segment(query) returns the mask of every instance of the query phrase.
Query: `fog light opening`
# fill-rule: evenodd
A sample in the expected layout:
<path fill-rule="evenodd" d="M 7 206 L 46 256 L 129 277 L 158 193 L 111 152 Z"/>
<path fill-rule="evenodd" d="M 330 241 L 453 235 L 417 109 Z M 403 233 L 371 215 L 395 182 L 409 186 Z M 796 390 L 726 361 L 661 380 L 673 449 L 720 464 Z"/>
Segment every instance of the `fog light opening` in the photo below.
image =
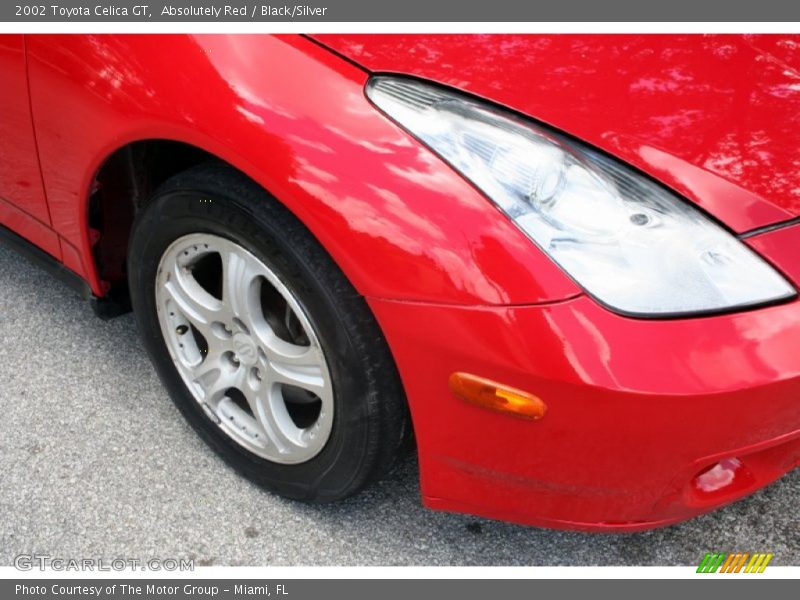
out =
<path fill-rule="evenodd" d="M 692 487 L 695 494 L 701 497 L 713 497 L 738 494 L 753 486 L 755 482 L 755 478 L 749 469 L 737 457 L 730 457 L 722 460 L 706 468 L 696 475 L 692 482 Z"/>
<path fill-rule="evenodd" d="M 695 486 L 700 492 L 709 493 L 715 492 L 728 486 L 734 481 L 737 469 L 741 466 L 741 462 L 735 458 L 730 458 L 717 463 L 700 474 L 695 479 Z"/>

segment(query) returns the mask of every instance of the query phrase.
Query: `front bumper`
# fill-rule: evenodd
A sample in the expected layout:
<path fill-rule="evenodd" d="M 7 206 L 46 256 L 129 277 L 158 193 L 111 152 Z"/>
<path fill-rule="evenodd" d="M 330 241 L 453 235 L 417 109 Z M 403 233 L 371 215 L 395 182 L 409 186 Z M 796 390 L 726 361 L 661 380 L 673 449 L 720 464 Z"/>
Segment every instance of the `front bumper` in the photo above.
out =
<path fill-rule="evenodd" d="M 751 493 L 800 464 L 800 301 L 736 314 L 681 320 L 636 320 L 613 314 L 582 295 L 564 302 L 532 306 L 488 307 L 449 306 L 369 299 L 394 355 L 409 398 L 418 444 L 423 498 L 430 507 L 549 527 L 601 530 L 635 530 L 665 525 L 698 515 Z M 540 422 L 522 421 L 461 402 L 448 390 L 448 377 L 453 371 L 465 371 L 531 392 L 544 400 L 549 412 Z M 721 463 L 713 475 L 698 486 L 697 476 Z"/>

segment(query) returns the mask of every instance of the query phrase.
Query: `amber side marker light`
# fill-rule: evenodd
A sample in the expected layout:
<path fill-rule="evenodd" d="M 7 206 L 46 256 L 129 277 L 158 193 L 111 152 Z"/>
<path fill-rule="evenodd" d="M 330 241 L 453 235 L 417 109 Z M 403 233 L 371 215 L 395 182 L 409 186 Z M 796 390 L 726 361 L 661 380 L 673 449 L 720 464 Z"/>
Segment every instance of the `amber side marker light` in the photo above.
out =
<path fill-rule="evenodd" d="M 449 377 L 449 387 L 457 397 L 469 403 L 512 416 L 529 420 L 539 420 L 546 414 L 547 408 L 544 402 L 536 396 L 527 392 L 498 383 L 494 381 L 466 373 L 456 372 Z"/>

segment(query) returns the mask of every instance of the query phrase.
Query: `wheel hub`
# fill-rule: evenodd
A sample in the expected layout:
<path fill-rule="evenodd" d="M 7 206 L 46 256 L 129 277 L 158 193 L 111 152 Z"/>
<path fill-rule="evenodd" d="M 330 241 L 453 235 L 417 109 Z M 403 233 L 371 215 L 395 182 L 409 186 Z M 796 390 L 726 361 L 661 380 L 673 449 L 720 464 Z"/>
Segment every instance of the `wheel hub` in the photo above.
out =
<path fill-rule="evenodd" d="M 242 364 L 246 366 L 253 366 L 256 364 L 258 357 L 256 345 L 248 334 L 240 332 L 233 336 L 233 345 L 235 352 L 235 358 Z"/>

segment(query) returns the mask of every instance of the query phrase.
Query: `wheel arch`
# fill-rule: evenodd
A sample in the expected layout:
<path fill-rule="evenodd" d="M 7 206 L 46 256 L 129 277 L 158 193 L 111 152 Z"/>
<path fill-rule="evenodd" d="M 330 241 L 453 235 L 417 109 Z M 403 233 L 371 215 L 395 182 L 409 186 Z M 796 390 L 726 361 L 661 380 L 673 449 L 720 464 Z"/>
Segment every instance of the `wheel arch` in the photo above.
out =
<path fill-rule="evenodd" d="M 164 138 L 146 138 L 130 141 L 116 148 L 103 158 L 93 177 L 87 193 L 86 208 L 83 225 L 87 246 L 91 251 L 87 273 L 97 295 L 113 302 L 119 310 L 129 306 L 126 263 L 128 243 L 136 211 L 149 197 L 154 189 L 170 177 L 201 162 L 212 160 L 226 162 L 204 149 L 190 143 Z"/>

